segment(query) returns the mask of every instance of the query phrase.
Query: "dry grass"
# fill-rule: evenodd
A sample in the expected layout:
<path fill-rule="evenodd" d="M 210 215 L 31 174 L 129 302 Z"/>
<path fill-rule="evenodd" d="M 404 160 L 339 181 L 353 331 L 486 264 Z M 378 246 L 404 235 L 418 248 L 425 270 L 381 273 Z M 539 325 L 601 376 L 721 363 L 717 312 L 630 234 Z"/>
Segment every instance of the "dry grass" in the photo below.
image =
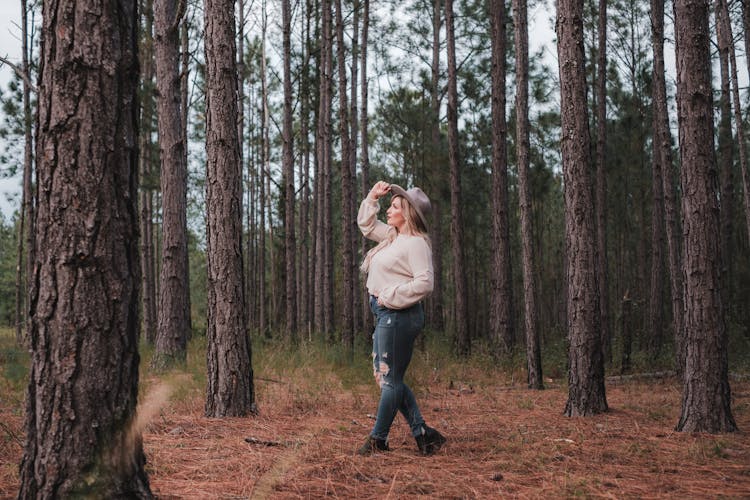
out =
<path fill-rule="evenodd" d="M 238 498 L 368 498 L 627 497 L 668 498 L 750 498 L 750 382 L 733 382 L 733 413 L 742 432 L 720 435 L 685 434 L 672 431 L 679 415 L 680 393 L 675 379 L 608 385 L 609 413 L 591 418 L 567 418 L 560 415 L 567 396 L 565 388 L 554 384 L 538 393 L 506 382 L 507 375 L 476 369 L 429 371 L 418 361 L 414 385 L 426 420 L 450 439 L 438 455 L 421 458 L 402 418 L 397 416 L 391 438 L 392 451 L 365 458 L 353 454 L 371 428 L 377 395 L 374 384 L 342 384 L 341 372 L 326 366 L 305 365 L 266 371 L 273 380 L 256 378 L 259 416 L 246 418 L 210 419 L 203 416 L 203 388 L 189 377 L 171 379 L 173 399 L 156 409 L 153 393 L 165 394 L 162 380 L 146 380 L 146 396 L 153 419 L 144 426 L 144 443 L 152 489 L 159 498 L 223 499 Z M 14 497 L 18 484 L 17 466 L 22 450 L 16 438 L 22 435 L 20 411 L 2 398 L 0 412 L 0 496 Z M 246 443 L 246 436 L 271 445 Z"/>

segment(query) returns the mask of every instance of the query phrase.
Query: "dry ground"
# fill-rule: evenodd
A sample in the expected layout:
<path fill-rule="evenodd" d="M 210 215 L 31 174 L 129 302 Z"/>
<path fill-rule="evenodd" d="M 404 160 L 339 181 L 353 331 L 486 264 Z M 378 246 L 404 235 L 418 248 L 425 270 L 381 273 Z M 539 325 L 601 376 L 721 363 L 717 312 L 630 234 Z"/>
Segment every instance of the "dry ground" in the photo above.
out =
<path fill-rule="evenodd" d="M 377 394 L 374 384 L 343 384 L 340 375 L 310 365 L 272 379 L 256 379 L 260 415 L 247 418 L 209 419 L 202 416 L 203 394 L 199 383 L 184 384 L 185 376 L 166 382 L 148 379 L 143 399 L 153 406 L 141 413 L 153 415 L 143 434 L 152 489 L 157 497 L 166 499 L 303 498 L 484 498 L 517 497 L 705 498 L 709 497 L 750 498 L 750 382 L 732 382 L 734 415 L 742 432 L 721 435 L 685 434 L 672 431 L 679 415 L 680 393 L 674 378 L 607 384 L 610 412 L 591 418 L 566 418 L 560 415 L 568 394 L 558 379 L 547 390 L 535 392 L 509 382 L 492 383 L 493 377 L 464 371 L 462 380 L 451 380 L 435 371 L 412 381 L 427 421 L 450 439 L 437 456 L 419 457 L 404 420 L 398 415 L 391 438 L 392 451 L 365 458 L 353 454 L 370 430 Z M 0 399 L 0 498 L 13 497 L 18 484 L 17 465 L 20 458 L 21 418 L 17 401 Z M 165 383 L 175 390 L 169 402 L 158 400 Z"/>

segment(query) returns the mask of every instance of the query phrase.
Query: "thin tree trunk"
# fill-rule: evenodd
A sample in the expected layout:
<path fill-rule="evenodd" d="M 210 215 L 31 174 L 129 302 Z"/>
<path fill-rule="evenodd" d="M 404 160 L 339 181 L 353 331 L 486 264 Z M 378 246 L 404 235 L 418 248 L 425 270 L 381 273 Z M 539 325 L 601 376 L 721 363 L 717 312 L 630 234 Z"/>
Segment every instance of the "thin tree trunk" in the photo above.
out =
<path fill-rule="evenodd" d="M 527 0 L 513 0 L 515 32 L 516 72 L 516 101 L 515 105 L 516 117 L 518 181 L 522 244 L 522 253 L 526 354 L 529 389 L 543 389 L 543 380 L 537 312 L 537 298 L 535 272 L 535 261 L 533 249 L 533 215 L 530 188 L 529 170 L 530 156 L 528 88 L 529 61 L 527 7 Z"/>
<path fill-rule="evenodd" d="M 433 175 L 434 192 L 432 201 L 433 209 L 432 234 L 432 241 L 434 276 L 434 289 L 428 301 L 430 308 L 430 318 L 433 328 L 440 331 L 444 329 L 443 299 L 442 248 L 442 224 L 440 204 L 439 199 L 443 189 L 444 179 L 443 168 L 439 168 Z M 440 30 L 442 22 L 441 9 L 441 0 L 434 0 L 432 15 L 433 29 L 432 33 L 433 37 L 431 67 L 431 110 L 432 114 L 431 141 L 433 160 L 437 166 L 443 165 L 443 159 L 441 143 L 440 115 Z"/>
<path fill-rule="evenodd" d="M 367 58 L 369 38 L 370 8 L 368 0 L 363 0 L 363 18 L 361 50 L 361 123 L 360 131 L 361 135 L 361 160 L 362 194 L 367 193 L 370 185 L 369 171 L 368 104 L 368 83 Z M 367 290 L 361 291 L 362 301 L 363 327 L 367 333 L 373 328 L 373 319 L 370 311 Z M 363 258 L 367 251 L 367 242 L 366 238 L 362 237 L 361 242 L 361 254 Z"/>
<path fill-rule="evenodd" d="M 261 335 L 265 335 L 269 333 L 268 321 L 266 281 L 266 213 L 265 209 L 266 203 L 266 182 L 267 168 L 269 161 L 268 155 L 270 147 L 268 143 L 268 127 L 269 123 L 268 108 L 268 96 L 266 66 L 266 39 L 267 21 L 266 4 L 264 0 L 262 4 L 261 51 L 260 72 L 261 92 L 261 123 L 260 127 L 261 145 L 260 163 L 258 167 L 259 201 L 260 218 L 259 225 L 259 260 L 258 264 L 259 274 L 259 323 Z"/>
<path fill-rule="evenodd" d="M 720 227 L 719 231 L 722 268 L 721 266 L 722 300 L 723 304 L 729 304 L 729 296 L 733 274 L 732 265 L 732 255 L 735 209 L 734 186 L 734 168 L 731 108 L 731 101 L 729 57 L 730 48 L 733 44 L 726 1 L 715 0 L 714 4 L 720 68 L 720 78 L 721 92 L 719 100 L 718 151 L 718 168 L 720 200 Z"/>
<path fill-rule="evenodd" d="M 353 0 L 351 60 L 350 111 L 349 117 L 351 126 L 350 145 L 349 151 L 350 161 L 349 172 L 351 176 L 350 203 L 353 227 L 351 240 L 352 250 L 352 280 L 353 324 L 356 332 L 363 327 L 363 319 L 367 314 L 362 307 L 370 301 L 365 299 L 361 292 L 358 268 L 357 262 L 362 258 L 358 259 L 358 233 L 354 213 L 357 209 L 357 160 L 359 125 L 358 108 L 358 89 L 359 45 L 360 13 L 361 5 L 360 0 Z M 367 192 L 363 190 L 362 195 Z M 361 312 L 364 316 L 360 317 Z"/>
<path fill-rule="evenodd" d="M 681 373 L 684 362 L 683 319 L 683 296 L 679 233 L 679 220 L 674 170 L 668 114 L 664 62 L 664 0 L 651 0 L 652 42 L 654 57 L 653 75 L 654 111 L 654 136 L 655 154 L 659 156 L 659 162 L 662 167 L 662 176 L 667 244 L 670 278 L 673 330 L 675 346 L 675 355 L 677 370 Z"/>
<path fill-rule="evenodd" d="M 152 141 L 154 118 L 155 89 L 154 84 L 153 25 L 153 0 L 147 0 L 144 4 L 143 23 L 140 54 L 142 77 L 140 135 L 139 152 L 141 196 L 140 194 L 141 254 L 142 280 L 142 317 L 143 333 L 148 344 L 152 346 L 156 339 L 156 328 L 157 324 L 154 255 L 153 242 L 152 171 L 154 145 Z"/>
<path fill-rule="evenodd" d="M 593 213 L 592 185 L 590 171 L 590 142 L 586 94 L 585 65 L 583 46 L 583 4 L 581 0 L 559 0 L 557 14 L 558 56 L 560 72 L 562 133 L 562 152 L 564 183 L 567 270 L 567 319 L 569 346 L 569 396 L 563 413 L 567 416 L 587 416 L 607 410 L 604 382 L 603 354 L 601 348 L 600 313 L 598 287 L 596 272 L 596 230 Z"/>
<path fill-rule="evenodd" d="M 490 298 L 490 315 L 489 328 L 492 341 L 501 346 L 506 355 L 512 353 L 515 341 L 515 327 L 513 317 L 512 273 L 511 269 L 507 162 L 507 129 L 505 109 L 506 103 L 506 63 L 505 59 L 506 45 L 506 12 L 504 0 L 492 0 L 489 7 L 492 53 L 492 88 L 491 92 L 492 124 L 492 251 Z"/>
<path fill-rule="evenodd" d="M 151 498 L 139 427 L 134 425 L 138 392 L 138 299 L 140 274 L 138 246 L 137 171 L 138 16 L 135 0 L 62 2 L 45 0 L 42 7 L 43 24 L 40 51 L 37 152 L 38 209 L 36 227 L 34 271 L 30 294 L 30 332 L 31 366 L 26 403 L 26 444 L 21 465 L 19 498 Z M 98 13 L 94 16 L 79 16 L 80 12 Z"/>
<path fill-rule="evenodd" d="M 305 0 L 305 14 L 302 19 L 303 31 L 303 68 L 299 88 L 301 107 L 300 143 L 302 152 L 300 177 L 302 185 L 302 197 L 300 205 L 300 233 L 302 254 L 299 259 L 300 265 L 298 277 L 299 300 L 298 304 L 299 314 L 298 324 L 301 330 L 308 340 L 311 340 L 311 310 L 309 301 L 311 293 L 310 285 L 310 247 L 311 241 L 310 232 L 310 150 L 309 131 L 310 109 L 310 89 L 311 83 L 308 70 L 310 62 L 311 47 L 310 30 L 310 23 L 312 12 L 312 4 L 311 0 Z"/>
<path fill-rule="evenodd" d="M 282 0 L 283 61 L 284 115 L 283 113 L 282 144 L 283 198 L 285 205 L 285 251 L 286 317 L 286 333 L 289 340 L 296 341 L 297 336 L 296 305 L 297 296 L 296 289 L 296 248 L 295 225 L 295 192 L 293 146 L 291 62 L 291 12 L 289 0 Z"/>
<path fill-rule="evenodd" d="M 729 432 L 737 429 L 730 407 L 731 398 L 728 377 L 727 354 L 727 336 L 720 290 L 719 209 L 715 183 L 716 163 L 713 146 L 713 132 L 708 1 L 675 0 L 674 7 L 677 77 L 677 103 L 680 140 L 683 234 L 684 253 L 683 268 L 685 299 L 685 331 L 686 353 L 683 377 L 683 395 L 681 416 L 677 425 L 677 431 L 694 432 Z"/>
<path fill-rule="evenodd" d="M 602 348 L 605 357 L 611 359 L 611 333 L 609 311 L 607 239 L 606 225 L 607 215 L 606 196 L 607 190 L 606 175 L 606 159 L 607 137 L 606 107 L 607 55 L 606 47 L 607 41 L 607 0 L 599 0 L 598 38 L 597 81 L 596 95 L 597 99 L 597 128 L 595 201 L 597 237 L 597 271 L 599 280 L 600 322 Z"/>
<path fill-rule="evenodd" d="M 25 0 L 21 0 L 22 20 L 21 18 L 22 51 L 23 93 L 24 133 L 24 159 L 21 210 L 18 230 L 17 251 L 15 313 L 16 335 L 16 341 L 19 346 L 24 344 L 23 326 L 27 321 L 25 307 L 27 301 L 29 289 L 29 281 L 33 271 L 32 265 L 33 259 L 33 195 L 31 185 L 31 181 L 33 165 L 33 140 L 32 136 L 33 128 L 30 94 L 30 57 L 29 46 L 34 44 L 29 44 L 28 19 L 28 6 Z M 24 241 L 28 254 L 24 260 Z"/>
<path fill-rule="evenodd" d="M 350 198 L 354 188 L 352 184 L 350 150 L 350 128 L 348 112 L 343 17 L 341 0 L 336 0 L 336 23 L 338 79 L 339 109 L 339 126 L 341 145 L 341 176 L 342 204 L 343 272 L 342 341 L 349 350 L 353 350 L 354 334 L 354 273 L 353 256 L 354 226 L 353 216 L 354 208 Z"/>
<path fill-rule="evenodd" d="M 189 297 L 190 287 L 188 271 L 187 240 L 187 184 L 186 143 L 182 120 L 179 64 L 180 58 L 179 24 L 184 14 L 184 3 L 179 4 L 174 0 L 158 0 L 154 7 L 156 85 L 158 94 L 157 107 L 161 169 L 162 215 L 162 244 L 157 334 L 152 366 L 163 369 L 175 362 L 182 363 L 186 358 L 186 346 L 191 326 L 190 321 Z"/>
<path fill-rule="evenodd" d="M 734 45 L 730 45 L 730 56 L 732 68 L 732 74 L 733 96 L 735 123 L 740 156 L 740 167 L 743 186 L 745 217 L 748 241 L 750 241 L 750 174 L 748 170 L 747 148 L 744 137 L 745 136 L 741 110 L 737 72 L 738 72 Z M 743 13 L 743 24 L 745 28 L 745 43 L 746 51 L 750 46 L 750 35 L 748 35 L 748 27 L 750 27 L 750 10 L 745 7 L 745 1 L 742 1 Z M 731 41 L 733 39 L 731 31 L 731 23 L 728 23 L 727 31 Z M 748 64 L 749 72 L 750 70 L 750 58 L 746 57 Z M 729 21 L 728 17 L 725 22 Z"/>
<path fill-rule="evenodd" d="M 447 45 L 448 85 L 448 133 L 451 186 L 451 230 L 452 242 L 453 274 L 455 290 L 455 320 L 456 336 L 458 351 L 462 354 L 468 354 L 470 350 L 470 335 L 468 325 L 468 312 L 466 279 L 463 247 L 465 243 L 463 228 L 461 202 L 461 179 L 458 134 L 458 116 L 457 111 L 458 105 L 453 4 L 453 0 L 445 0 L 445 10 Z"/>
<path fill-rule="evenodd" d="M 334 318 L 334 276 L 333 267 L 334 253 L 333 246 L 332 175 L 332 110 L 333 88 L 333 35 L 332 6 L 330 2 L 322 2 L 324 21 L 324 30 L 326 57 L 326 69 L 324 83 L 326 87 L 325 111 L 323 115 L 324 121 L 324 132 L 323 195 L 323 212 L 322 216 L 324 228 L 323 246 L 324 254 L 324 266 L 321 270 L 324 284 L 323 298 L 324 302 L 324 330 L 328 336 L 329 340 L 333 340 L 335 323 Z"/>
<path fill-rule="evenodd" d="M 205 0 L 206 120 L 206 146 L 207 164 L 206 175 L 208 299 L 207 354 L 207 391 L 205 414 L 210 417 L 241 416 L 256 412 L 250 341 L 246 329 L 246 317 L 244 303 L 242 245 L 242 180 L 237 131 L 237 83 L 235 41 L 235 20 L 232 0 Z"/>

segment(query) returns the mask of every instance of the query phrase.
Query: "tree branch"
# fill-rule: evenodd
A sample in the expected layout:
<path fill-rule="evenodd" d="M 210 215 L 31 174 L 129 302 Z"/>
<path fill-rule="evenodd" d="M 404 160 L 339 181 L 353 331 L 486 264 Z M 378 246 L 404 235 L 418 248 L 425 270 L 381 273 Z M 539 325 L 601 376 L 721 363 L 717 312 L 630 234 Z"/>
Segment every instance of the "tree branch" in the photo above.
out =
<path fill-rule="evenodd" d="M 3 63 L 8 65 L 14 71 L 35 94 L 39 92 L 37 89 L 31 82 L 28 76 L 23 71 L 19 66 L 13 63 L 5 57 L 0 56 L 0 68 Z"/>

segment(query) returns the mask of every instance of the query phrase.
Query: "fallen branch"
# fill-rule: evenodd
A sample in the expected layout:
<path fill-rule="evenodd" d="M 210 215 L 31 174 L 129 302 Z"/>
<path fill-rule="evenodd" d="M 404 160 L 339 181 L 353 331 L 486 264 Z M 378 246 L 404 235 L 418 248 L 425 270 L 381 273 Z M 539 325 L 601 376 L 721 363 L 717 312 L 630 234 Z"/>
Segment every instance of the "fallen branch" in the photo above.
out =
<path fill-rule="evenodd" d="M 0 428 L 1 428 L 7 433 L 9 437 L 19 445 L 19 447 L 23 448 L 24 444 L 20 438 L 4 423 L 0 420 Z"/>
<path fill-rule="evenodd" d="M 277 441 L 273 441 L 261 439 L 253 437 L 245 437 L 245 441 L 251 444 L 254 444 L 262 446 L 282 446 L 282 443 Z"/>

